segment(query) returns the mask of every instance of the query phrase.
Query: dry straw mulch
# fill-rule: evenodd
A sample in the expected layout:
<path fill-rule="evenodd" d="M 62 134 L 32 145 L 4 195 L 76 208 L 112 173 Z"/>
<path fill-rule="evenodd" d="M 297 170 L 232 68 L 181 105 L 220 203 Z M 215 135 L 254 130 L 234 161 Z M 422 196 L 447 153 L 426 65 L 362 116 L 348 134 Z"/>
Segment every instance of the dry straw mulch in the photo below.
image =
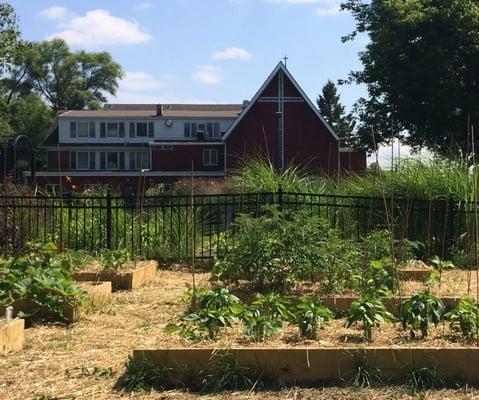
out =
<path fill-rule="evenodd" d="M 45 395 L 44 399 L 129 399 L 156 400 L 201 398 L 217 400 L 230 399 L 370 399 L 416 399 L 402 388 L 390 387 L 357 391 L 343 388 L 308 389 L 291 389 L 275 392 L 250 393 L 246 392 L 203 396 L 177 391 L 144 393 L 123 393 L 114 389 L 115 383 L 124 370 L 123 364 L 134 348 L 152 348 L 204 346 L 232 346 L 236 345 L 259 346 L 246 340 L 239 327 L 234 328 L 222 335 L 218 343 L 209 342 L 192 344 L 176 336 L 168 336 L 162 333 L 163 327 L 183 312 L 185 306 L 181 298 L 187 283 L 191 283 L 191 275 L 183 271 L 160 271 L 154 282 L 136 291 L 114 293 L 112 302 L 83 317 L 78 323 L 68 329 L 62 326 L 39 326 L 26 330 L 25 347 L 23 351 L 0 358 L 0 399 L 19 399 L 26 400 Z M 336 321 L 320 333 L 320 340 L 305 342 L 297 337 L 296 328 L 287 328 L 286 333 L 270 340 L 260 346 L 335 346 L 339 344 L 354 345 L 361 341 L 361 331 L 356 329 L 345 330 L 341 325 L 343 321 Z M 387 325 L 374 333 L 374 345 L 385 344 L 418 345 L 396 326 Z M 459 389 L 427 392 L 423 399 L 470 399 L 479 398 L 479 392 L 471 389 Z M 453 346 L 461 343 L 448 341 L 448 328 L 441 326 L 433 330 L 430 338 L 422 344 L 434 346 L 443 345 Z M 463 293 L 464 277 L 462 272 L 447 278 L 452 272 L 445 274 L 442 290 L 454 290 L 453 294 L 460 294 L 455 290 L 460 287 Z M 196 275 L 198 284 L 207 286 L 208 274 L 204 273 Z"/>

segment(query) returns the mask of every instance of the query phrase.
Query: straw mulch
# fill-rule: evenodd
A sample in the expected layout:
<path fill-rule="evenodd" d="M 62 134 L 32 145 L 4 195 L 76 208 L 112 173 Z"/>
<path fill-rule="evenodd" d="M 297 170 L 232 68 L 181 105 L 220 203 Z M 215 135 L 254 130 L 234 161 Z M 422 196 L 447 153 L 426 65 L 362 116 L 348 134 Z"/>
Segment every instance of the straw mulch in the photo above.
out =
<path fill-rule="evenodd" d="M 305 389 L 287 389 L 276 392 L 251 393 L 247 392 L 202 396 L 179 391 L 127 393 L 114 389 L 115 384 L 124 369 L 124 363 L 135 348 L 148 348 L 216 346 L 259 346 L 244 337 L 239 326 L 224 332 L 218 342 L 190 343 L 176 335 L 168 336 L 161 332 L 166 323 L 174 321 L 184 311 L 185 305 L 182 299 L 186 284 L 191 282 L 191 275 L 183 271 L 160 271 L 153 283 L 135 291 L 114 293 L 112 302 L 82 317 L 80 321 L 70 328 L 52 325 L 32 327 L 26 331 L 25 350 L 0 358 L 0 399 L 76 399 L 139 399 L 146 400 L 189 399 L 198 398 L 218 400 L 229 399 L 332 399 L 409 399 L 416 398 L 400 387 L 388 387 L 358 391 L 345 388 Z M 312 346 L 316 347 L 363 344 L 360 329 L 343 329 L 341 319 L 320 332 L 319 340 L 307 342 L 298 337 L 296 328 L 288 326 L 285 333 L 258 345 L 263 346 Z M 386 344 L 417 345 L 418 341 L 411 341 L 406 333 L 392 323 L 374 332 L 374 345 Z M 422 399 L 468 399 L 479 398 L 479 391 L 466 389 L 427 392 Z M 441 325 L 431 333 L 431 337 L 421 344 L 433 346 L 442 345 L 454 346 L 463 343 L 450 341 L 448 327 Z M 442 286 L 451 291 L 464 283 L 463 277 L 456 277 L 446 284 L 446 274 Z M 198 285 L 208 286 L 208 274 L 204 273 L 196 275 Z"/>

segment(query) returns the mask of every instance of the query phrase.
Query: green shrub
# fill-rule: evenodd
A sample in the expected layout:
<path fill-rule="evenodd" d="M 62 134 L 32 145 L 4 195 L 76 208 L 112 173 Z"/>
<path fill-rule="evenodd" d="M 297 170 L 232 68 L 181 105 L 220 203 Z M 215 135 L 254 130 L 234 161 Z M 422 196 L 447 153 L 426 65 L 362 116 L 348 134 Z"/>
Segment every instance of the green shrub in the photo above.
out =
<path fill-rule="evenodd" d="M 345 327 L 348 328 L 357 323 L 361 322 L 364 336 L 367 341 L 372 341 L 372 328 L 380 326 L 381 323 L 394 321 L 393 315 L 387 311 L 383 303 L 379 298 L 367 294 L 352 303 L 348 311 L 345 323 Z"/>
<path fill-rule="evenodd" d="M 419 330 L 423 338 L 428 337 L 429 323 L 436 325 L 441 321 L 445 308 L 443 302 L 438 298 L 427 291 L 423 291 L 414 295 L 401 306 L 401 322 L 405 330 L 408 326 L 410 329 L 410 334 L 412 338 L 416 338 Z"/>
<path fill-rule="evenodd" d="M 229 327 L 233 323 L 238 321 L 243 311 L 243 305 L 239 299 L 224 288 L 214 288 L 207 291 L 202 291 L 194 293 L 189 292 L 186 297 L 194 298 L 193 304 L 193 308 L 183 316 L 178 324 L 168 324 L 165 328 L 165 332 L 170 334 L 179 331 L 181 335 L 193 339 L 203 339 L 205 336 L 212 340 L 216 339 L 221 328 Z"/>
<path fill-rule="evenodd" d="M 269 294 L 259 295 L 250 305 L 246 307 L 242 315 L 242 320 L 245 327 L 245 333 L 250 336 L 254 336 L 256 341 L 263 341 L 265 338 L 281 331 L 283 322 L 290 320 L 290 312 L 288 311 L 290 304 L 288 300 L 276 293 L 267 293 Z"/>
<path fill-rule="evenodd" d="M 121 249 L 117 250 L 110 250 L 102 252 L 100 258 L 101 265 L 104 270 L 108 270 L 117 271 L 126 265 L 131 259 L 129 252 L 125 249 Z"/>
<path fill-rule="evenodd" d="M 294 306 L 293 312 L 292 321 L 299 326 L 301 335 L 312 340 L 316 338 L 318 329 L 322 327 L 326 323 L 333 319 L 333 313 L 316 298 L 303 296 L 299 298 L 299 302 Z"/>
<path fill-rule="evenodd" d="M 35 320 L 47 317 L 59 322 L 67 322 L 63 309 L 64 303 L 69 303 L 75 306 L 79 305 L 84 299 L 84 294 L 73 282 L 68 261 L 64 258 L 57 255 L 57 249 L 52 242 L 44 245 L 34 244 L 29 244 L 27 254 L 9 259 L 3 263 L 1 268 L 2 278 L 0 282 L 0 304 L 9 304 L 16 301 L 25 300 L 32 304 L 33 308 L 28 317 Z"/>
<path fill-rule="evenodd" d="M 431 272 L 431 277 L 430 281 L 438 280 L 439 284 L 441 284 L 442 280 L 442 275 L 444 271 L 455 268 L 455 267 L 452 261 L 442 260 L 437 255 L 430 260 L 431 265 L 433 269 Z"/>
<path fill-rule="evenodd" d="M 454 332 L 461 332 L 465 339 L 470 340 L 478 333 L 479 325 L 479 305 L 473 298 L 467 297 L 462 299 L 461 299 L 456 308 L 444 315 L 445 319 L 449 320 L 451 330 Z"/>
<path fill-rule="evenodd" d="M 352 272 L 357 263 L 352 242 L 340 238 L 339 232 L 330 228 L 329 224 L 319 217 L 303 210 L 280 212 L 276 207 L 269 207 L 264 210 L 264 214 L 255 218 L 249 215 L 241 215 L 235 221 L 232 232 L 221 236 L 212 278 L 228 283 L 248 280 L 254 290 L 261 291 L 272 289 L 277 291 L 289 288 L 297 281 L 314 273 L 319 275 L 325 292 L 340 289 L 351 282 Z"/>

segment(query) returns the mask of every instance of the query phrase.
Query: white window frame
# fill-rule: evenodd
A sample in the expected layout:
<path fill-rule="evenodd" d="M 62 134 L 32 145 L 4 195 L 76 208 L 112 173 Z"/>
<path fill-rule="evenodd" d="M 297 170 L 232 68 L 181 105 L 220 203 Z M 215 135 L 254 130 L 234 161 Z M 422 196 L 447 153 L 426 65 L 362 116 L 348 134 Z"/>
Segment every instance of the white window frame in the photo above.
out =
<path fill-rule="evenodd" d="M 131 151 L 129 154 L 129 169 L 132 170 L 150 169 L 151 162 L 150 159 L 150 151 L 148 150 L 142 150 L 138 151 Z M 140 162 L 139 164 L 139 156 L 141 155 L 145 156 L 146 161 L 145 165 L 138 165 L 142 163 Z"/>
<path fill-rule="evenodd" d="M 151 138 L 155 136 L 155 129 L 154 122 L 152 121 L 130 121 L 128 131 L 129 129 L 129 137 L 133 138 Z M 144 135 L 138 135 L 138 124 L 145 124 L 146 126 L 146 134 Z"/>
<path fill-rule="evenodd" d="M 110 171 L 125 170 L 125 152 L 121 151 L 101 151 L 99 156 L 100 160 L 100 168 L 98 169 L 105 171 Z M 117 166 L 114 168 L 109 168 L 108 165 L 108 155 L 110 154 L 116 154 L 117 156 Z M 123 154 L 123 168 L 121 168 L 120 164 L 121 155 L 119 154 Z M 104 167 L 103 169 L 102 162 L 102 154 L 106 155 L 105 156 L 105 160 Z"/>
<path fill-rule="evenodd" d="M 76 125 L 77 129 L 77 134 L 75 135 L 79 138 L 88 138 L 90 133 L 90 123 L 88 122 L 78 121 Z M 83 132 L 82 133 L 82 128 L 85 128 L 85 131 Z"/>
<path fill-rule="evenodd" d="M 218 149 L 203 149 L 203 166 L 218 166 L 219 162 L 219 154 Z M 215 155 L 213 158 L 213 154 Z"/>

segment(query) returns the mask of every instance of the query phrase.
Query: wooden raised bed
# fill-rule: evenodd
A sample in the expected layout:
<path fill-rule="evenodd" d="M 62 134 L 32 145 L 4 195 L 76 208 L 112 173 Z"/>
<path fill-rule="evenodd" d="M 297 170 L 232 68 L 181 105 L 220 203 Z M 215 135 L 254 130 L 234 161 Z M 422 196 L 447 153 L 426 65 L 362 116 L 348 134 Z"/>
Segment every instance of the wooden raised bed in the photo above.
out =
<path fill-rule="evenodd" d="M 344 348 L 336 347 L 315 349 L 301 348 L 287 349 L 273 348 L 196 349 L 134 350 L 133 357 L 137 360 L 148 360 L 156 367 L 169 369 L 169 374 L 175 382 L 178 374 L 178 381 L 182 380 L 180 374 L 202 371 L 208 373 L 221 373 L 215 365 L 215 361 L 223 354 L 228 354 L 237 360 L 239 366 L 246 367 L 252 374 L 265 380 L 291 384 L 314 384 L 350 379 L 359 366 L 375 367 L 379 372 L 382 379 L 393 380 L 405 379 L 413 370 L 420 368 L 430 368 L 431 374 L 434 370 L 443 381 L 467 380 L 471 382 L 479 382 L 479 348 L 469 347 L 446 348 L 402 347 L 366 347 Z"/>
<path fill-rule="evenodd" d="M 16 317 L 19 312 L 29 313 L 36 308 L 38 310 L 35 316 L 41 319 L 50 320 L 56 320 L 55 316 L 47 309 L 39 306 L 30 300 L 25 299 L 23 300 L 17 300 L 7 305 L 0 305 L 0 315 L 4 315 L 7 306 L 13 306 L 13 316 Z M 78 319 L 80 311 L 80 307 L 67 302 L 62 303 L 63 313 L 67 323 L 73 323 Z M 30 322 L 28 318 L 25 318 L 28 326 Z"/>
<path fill-rule="evenodd" d="M 153 280 L 157 272 L 158 266 L 158 262 L 153 260 L 147 261 L 140 261 L 136 263 L 136 268 L 131 271 L 121 272 L 123 271 L 106 271 L 108 270 L 93 272 L 86 271 L 78 272 L 73 274 L 73 279 L 80 282 L 91 281 L 89 282 L 103 281 L 107 281 L 111 282 L 113 291 L 120 290 L 125 290 L 136 289 Z"/>
<path fill-rule="evenodd" d="M 10 352 L 22 350 L 23 345 L 25 322 L 23 319 L 15 319 L 8 323 L 4 320 L 0 320 L 0 354 L 4 355 Z"/>
<path fill-rule="evenodd" d="M 400 280 L 404 280 L 406 281 L 410 280 L 419 281 L 423 281 L 427 279 L 430 275 L 431 271 L 430 269 L 398 269 L 398 276 Z"/>
<path fill-rule="evenodd" d="M 107 282 L 98 281 L 96 282 L 80 282 L 76 285 L 85 292 L 88 294 L 89 300 L 90 305 L 95 306 L 101 305 L 111 300 L 112 288 L 112 282 Z"/>
<path fill-rule="evenodd" d="M 354 301 L 358 300 L 358 296 L 339 296 L 337 297 L 326 297 L 320 298 L 324 305 L 336 313 L 342 314 L 346 313 L 351 305 Z M 381 299 L 382 300 L 387 310 L 393 314 L 393 315 L 398 316 L 400 312 L 400 306 L 411 297 L 394 297 L 390 298 L 386 297 Z M 461 298 L 457 297 L 441 297 L 441 299 L 448 310 L 456 307 Z"/>

